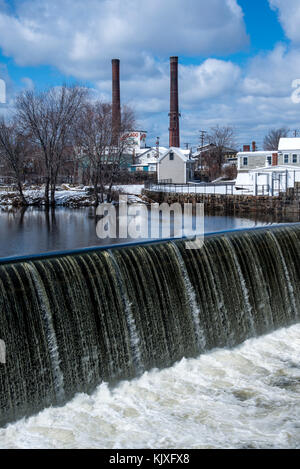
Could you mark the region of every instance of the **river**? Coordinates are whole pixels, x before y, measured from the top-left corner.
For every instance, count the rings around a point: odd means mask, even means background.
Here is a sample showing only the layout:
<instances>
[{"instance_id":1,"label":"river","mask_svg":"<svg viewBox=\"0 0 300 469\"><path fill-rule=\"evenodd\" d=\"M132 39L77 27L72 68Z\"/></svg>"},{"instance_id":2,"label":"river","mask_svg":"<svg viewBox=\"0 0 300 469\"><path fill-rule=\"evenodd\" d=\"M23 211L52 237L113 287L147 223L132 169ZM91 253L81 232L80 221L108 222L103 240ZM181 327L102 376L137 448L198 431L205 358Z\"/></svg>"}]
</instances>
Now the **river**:
<instances>
[{"instance_id":1,"label":"river","mask_svg":"<svg viewBox=\"0 0 300 469\"><path fill-rule=\"evenodd\" d=\"M92 395L80 394L62 408L49 408L26 420L21 420L0 430L0 448L187 448L300 448L300 408L299 403L300 381L300 323L259 338L250 339L240 346L233 349L216 349L195 359L183 359L170 368L144 373L140 378L122 382L111 388L105 383L101 384Z\"/></svg>"},{"instance_id":2,"label":"river","mask_svg":"<svg viewBox=\"0 0 300 469\"><path fill-rule=\"evenodd\" d=\"M112 244L126 242L129 238L99 239L96 233L96 224L97 220L94 207L76 208L57 207L54 211L46 211L42 208L30 207L26 210L0 208L0 257L18 256L55 251L69 250L91 246ZM245 216L205 215L204 220L204 232L213 232L217 231L251 227L286 221L300 221L294 218L277 218L266 215L258 216Z\"/></svg>"}]
</instances>

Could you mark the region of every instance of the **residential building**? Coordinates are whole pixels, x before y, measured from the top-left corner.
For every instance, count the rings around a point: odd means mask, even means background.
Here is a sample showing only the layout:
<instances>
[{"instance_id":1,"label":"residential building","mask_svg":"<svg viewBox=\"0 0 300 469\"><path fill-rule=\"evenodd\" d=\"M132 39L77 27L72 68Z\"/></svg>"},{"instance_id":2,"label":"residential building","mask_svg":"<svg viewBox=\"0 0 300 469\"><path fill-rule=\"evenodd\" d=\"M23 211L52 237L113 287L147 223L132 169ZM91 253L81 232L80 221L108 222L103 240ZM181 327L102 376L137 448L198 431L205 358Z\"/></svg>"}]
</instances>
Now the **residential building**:
<instances>
[{"instance_id":1,"label":"residential building","mask_svg":"<svg viewBox=\"0 0 300 469\"><path fill-rule=\"evenodd\" d=\"M278 154L277 149L273 151L254 151L238 152L237 157L237 167L238 171L246 173L253 169L257 168L266 167L278 164Z\"/></svg>"},{"instance_id":2,"label":"residential building","mask_svg":"<svg viewBox=\"0 0 300 469\"><path fill-rule=\"evenodd\" d=\"M217 147L215 144L211 143L201 146L198 147L196 152L193 153L193 158L197 161L196 165L196 169L203 169L205 165L205 161L209 160L209 156L210 152L212 154ZM224 159L224 163L230 162L232 165L232 163L236 163L236 159L237 151L234 149L228 147L224 147L223 151Z\"/></svg>"},{"instance_id":3,"label":"residential building","mask_svg":"<svg viewBox=\"0 0 300 469\"><path fill-rule=\"evenodd\" d=\"M280 164L289 165L293 166L300 167L300 138L281 138L279 142L278 151L278 163Z\"/></svg>"},{"instance_id":4,"label":"residential building","mask_svg":"<svg viewBox=\"0 0 300 469\"><path fill-rule=\"evenodd\" d=\"M131 172L135 172L139 171L146 172L157 172L157 164L159 157L163 155L167 150L167 148L159 146L160 147L156 147L144 148L142 152L138 152L137 156L133 156L134 163L129 166L128 169Z\"/></svg>"},{"instance_id":5,"label":"residential building","mask_svg":"<svg viewBox=\"0 0 300 469\"><path fill-rule=\"evenodd\" d=\"M185 184L192 180L194 175L194 171L195 161L191 158L191 154L190 150L182 150L176 147L170 147L158 160L158 182L167 181L174 184Z\"/></svg>"}]
</instances>

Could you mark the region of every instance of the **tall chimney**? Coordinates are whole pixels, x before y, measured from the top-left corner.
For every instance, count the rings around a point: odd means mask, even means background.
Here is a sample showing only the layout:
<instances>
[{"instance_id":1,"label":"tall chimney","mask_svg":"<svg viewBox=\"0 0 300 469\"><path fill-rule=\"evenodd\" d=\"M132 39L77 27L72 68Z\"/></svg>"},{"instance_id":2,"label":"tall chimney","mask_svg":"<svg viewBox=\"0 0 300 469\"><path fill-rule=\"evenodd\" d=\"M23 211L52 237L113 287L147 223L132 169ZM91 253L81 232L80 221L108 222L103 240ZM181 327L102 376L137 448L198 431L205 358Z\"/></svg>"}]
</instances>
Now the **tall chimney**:
<instances>
[{"instance_id":1,"label":"tall chimney","mask_svg":"<svg viewBox=\"0 0 300 469\"><path fill-rule=\"evenodd\" d=\"M121 124L121 117L120 94L120 59L112 59L112 123L113 131L117 133L119 132Z\"/></svg>"},{"instance_id":2,"label":"tall chimney","mask_svg":"<svg viewBox=\"0 0 300 469\"><path fill-rule=\"evenodd\" d=\"M169 115L170 119L169 132L169 147L180 147L179 124L179 120L180 112L179 114L178 93L178 57L170 57L170 111Z\"/></svg>"},{"instance_id":3,"label":"tall chimney","mask_svg":"<svg viewBox=\"0 0 300 469\"><path fill-rule=\"evenodd\" d=\"M254 140L252 143L252 151L255 152L256 150L256 143Z\"/></svg>"}]
</instances>

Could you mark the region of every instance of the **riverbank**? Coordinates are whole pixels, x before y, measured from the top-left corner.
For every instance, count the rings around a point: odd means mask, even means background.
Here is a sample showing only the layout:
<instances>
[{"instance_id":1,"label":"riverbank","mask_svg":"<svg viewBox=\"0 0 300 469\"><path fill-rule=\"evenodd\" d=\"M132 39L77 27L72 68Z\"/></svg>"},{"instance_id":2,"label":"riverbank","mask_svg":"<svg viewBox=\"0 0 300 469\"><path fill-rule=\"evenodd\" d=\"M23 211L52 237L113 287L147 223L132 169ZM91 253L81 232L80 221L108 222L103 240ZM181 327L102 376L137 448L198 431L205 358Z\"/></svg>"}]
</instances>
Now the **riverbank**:
<instances>
[{"instance_id":1,"label":"riverbank","mask_svg":"<svg viewBox=\"0 0 300 469\"><path fill-rule=\"evenodd\" d=\"M76 208L93 206L95 201L94 196L85 189L63 189L61 190L57 190L55 196L55 206L73 207ZM15 190L7 188L8 189L0 191L0 206L5 207L22 207L24 204L18 192ZM127 194L131 202L138 200L144 187L143 185L117 185L113 187L116 199L121 194ZM40 207L45 206L44 193L43 189L32 189L28 190L24 190L24 195L27 202L28 206L35 206Z\"/></svg>"},{"instance_id":2,"label":"riverbank","mask_svg":"<svg viewBox=\"0 0 300 469\"><path fill-rule=\"evenodd\" d=\"M298 187L296 189L292 188L288 189L286 193L281 193L277 196L259 195L237 195L190 193L184 193L164 192L144 189L142 192L146 197L157 203L166 203L171 204L178 203L182 205L189 203L195 204L200 203L204 204L206 212L221 213L230 215L251 214L251 213L290 216L288 215L297 216L300 212L300 199Z\"/></svg>"}]
</instances>

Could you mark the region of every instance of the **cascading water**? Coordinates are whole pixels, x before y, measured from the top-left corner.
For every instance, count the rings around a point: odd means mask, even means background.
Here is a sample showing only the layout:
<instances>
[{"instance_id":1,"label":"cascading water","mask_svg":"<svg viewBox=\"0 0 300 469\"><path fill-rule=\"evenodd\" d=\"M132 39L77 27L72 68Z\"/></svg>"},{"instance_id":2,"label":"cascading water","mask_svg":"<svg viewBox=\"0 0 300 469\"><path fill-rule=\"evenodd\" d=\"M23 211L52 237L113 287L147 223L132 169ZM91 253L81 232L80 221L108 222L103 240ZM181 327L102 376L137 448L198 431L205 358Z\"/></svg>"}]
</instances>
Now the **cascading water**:
<instances>
[{"instance_id":1,"label":"cascading water","mask_svg":"<svg viewBox=\"0 0 300 469\"><path fill-rule=\"evenodd\" d=\"M186 250L184 241L165 242L91 251L80 254L0 264L0 338L6 345L6 363L0 363L0 425L34 413L46 407L67 401L78 392L91 393L100 382L114 383L122 379L135 377L144 370L167 367L184 357L192 357L216 347L234 346L254 335L258 335L298 322L300 302L300 226L292 226L233 233L208 237L202 249Z\"/></svg>"}]
</instances>

